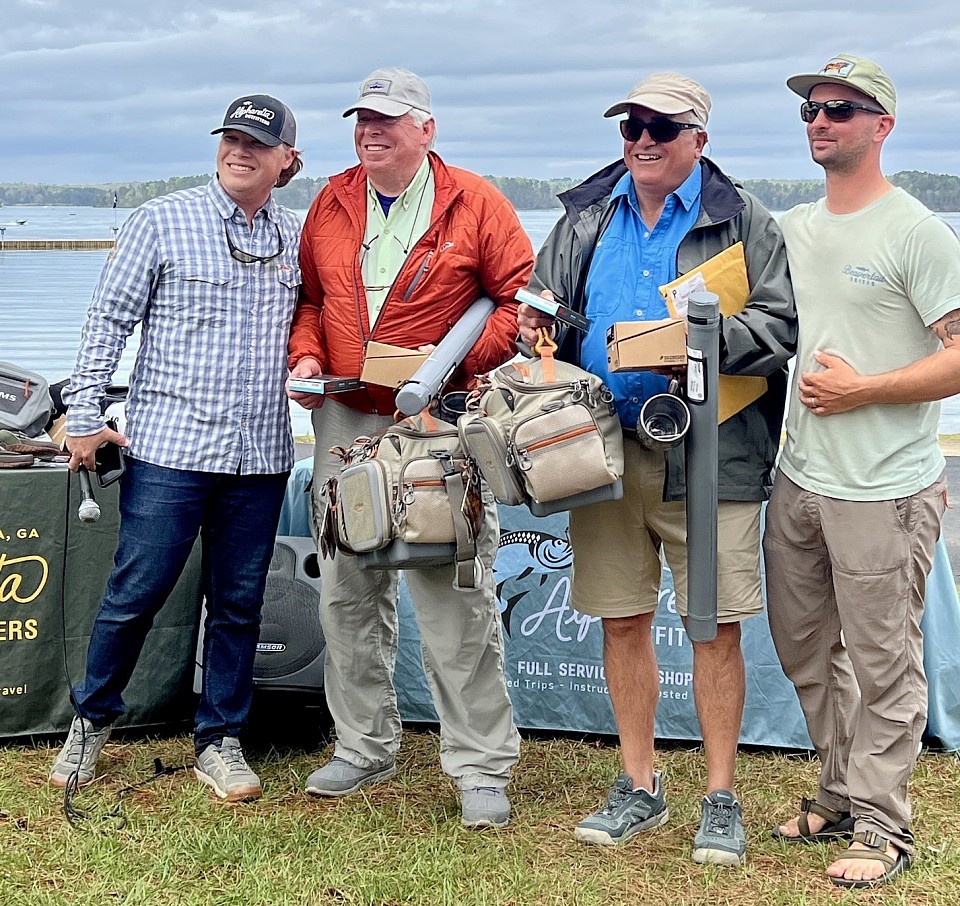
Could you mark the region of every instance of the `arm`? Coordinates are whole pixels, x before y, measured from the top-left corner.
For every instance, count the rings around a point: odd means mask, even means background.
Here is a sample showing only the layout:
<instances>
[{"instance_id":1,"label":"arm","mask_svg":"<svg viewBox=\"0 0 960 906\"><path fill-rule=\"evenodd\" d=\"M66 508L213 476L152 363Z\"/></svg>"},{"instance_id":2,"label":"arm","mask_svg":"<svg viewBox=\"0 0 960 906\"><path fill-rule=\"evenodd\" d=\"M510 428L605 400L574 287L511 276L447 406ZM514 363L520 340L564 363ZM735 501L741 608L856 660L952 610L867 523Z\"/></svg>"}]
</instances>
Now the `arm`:
<instances>
[{"instance_id":1,"label":"arm","mask_svg":"<svg viewBox=\"0 0 960 906\"><path fill-rule=\"evenodd\" d=\"M322 374L326 358L323 341L321 322L324 294L315 258L313 238L316 234L320 196L315 200L305 222L300 245L300 261L302 281L296 307L293 316L288 347L288 367L292 377L311 377ZM324 395L292 392L288 389L286 394L306 409L318 408L323 405Z\"/></svg>"},{"instance_id":2,"label":"arm","mask_svg":"<svg viewBox=\"0 0 960 906\"><path fill-rule=\"evenodd\" d=\"M801 402L817 415L829 415L849 411L869 404L905 404L929 402L946 398L960 392L960 307L932 324L930 328L940 338L943 348L902 368L875 375L860 375L841 357L815 351L814 358L826 370L818 372L806 372L801 375L798 385Z\"/></svg>"},{"instance_id":3,"label":"arm","mask_svg":"<svg viewBox=\"0 0 960 906\"><path fill-rule=\"evenodd\" d=\"M84 325L75 368L63 397L67 407L67 446L71 453L70 467L75 470L81 462L92 470L94 466L94 452L107 440L126 446L126 438L106 428L101 417L101 402L115 372L127 340L137 324L145 318L156 285L161 275L159 244L155 226L149 215L141 208L131 214L118 235L116 246L103 268Z\"/></svg>"},{"instance_id":4,"label":"arm","mask_svg":"<svg viewBox=\"0 0 960 906\"><path fill-rule=\"evenodd\" d=\"M797 318L783 237L779 227L773 217L750 194L741 192L746 206L741 216L742 232L750 292L746 307L741 312L721 320L721 351L720 372L726 374L768 376L781 369L795 353L797 338Z\"/></svg>"},{"instance_id":5,"label":"arm","mask_svg":"<svg viewBox=\"0 0 960 906\"><path fill-rule=\"evenodd\" d=\"M956 234L940 219L931 214L911 230L905 241L899 277L903 291L918 315L939 340L941 348L901 367L871 375L860 374L842 358L819 351L813 355L825 371L803 372L797 385L801 402L817 415L832 415L872 404L916 404L939 400L960 392L960 248Z\"/></svg>"},{"instance_id":6,"label":"arm","mask_svg":"<svg viewBox=\"0 0 960 906\"><path fill-rule=\"evenodd\" d=\"M531 243L510 203L491 186L489 192L494 196L485 198L478 224L479 278L483 292L491 298L496 306L480 337L465 359L463 367L468 375L483 374L515 356L515 339L517 335L517 303L514 297L517 290L526 287L533 267L534 256Z\"/></svg>"}]
</instances>

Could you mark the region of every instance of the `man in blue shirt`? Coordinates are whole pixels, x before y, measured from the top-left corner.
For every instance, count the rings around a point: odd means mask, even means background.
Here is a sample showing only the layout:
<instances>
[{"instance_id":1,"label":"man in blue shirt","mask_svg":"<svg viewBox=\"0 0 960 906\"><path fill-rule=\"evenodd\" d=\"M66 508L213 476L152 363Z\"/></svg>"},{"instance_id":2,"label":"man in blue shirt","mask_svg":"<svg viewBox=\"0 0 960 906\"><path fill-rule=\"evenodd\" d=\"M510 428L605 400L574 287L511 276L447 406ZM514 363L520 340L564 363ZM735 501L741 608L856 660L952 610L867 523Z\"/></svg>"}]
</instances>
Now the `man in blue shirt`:
<instances>
[{"instance_id":1,"label":"man in blue shirt","mask_svg":"<svg viewBox=\"0 0 960 906\"><path fill-rule=\"evenodd\" d=\"M71 469L94 469L96 449L107 442L126 447L126 470L120 488L121 523L115 565L91 633L84 680L72 693L77 715L49 777L53 786L90 784L112 724L125 711L122 698L153 620L175 585L198 536L203 544L202 584L207 608L203 650L204 680L195 726L196 776L227 801L259 798L260 778L247 766L237 738L247 719L253 691L253 667L264 587L294 448L285 393L287 336L299 285L299 219L271 199L272 188L286 184L301 168L293 113L280 101L265 95L247 95L230 104L221 127L216 176L208 185L153 199L134 211L124 224L95 291L67 393L67 439ZM131 377L124 435L103 424L101 403L130 333L141 324L141 344Z\"/></svg>"},{"instance_id":2,"label":"man in blue shirt","mask_svg":"<svg viewBox=\"0 0 960 906\"><path fill-rule=\"evenodd\" d=\"M683 448L654 453L641 447L636 432L640 408L648 398L667 389L667 377L652 373L610 373L606 353L606 331L614 322L661 319L670 316L658 288L740 241L744 246L750 297L744 311L721 320L720 372L767 377L768 392L719 426L718 633L714 641L694 643L694 695L707 761L707 783L693 861L739 866L746 850L740 806L734 792L734 766L745 693L744 663L740 647L740 621L762 610L760 567L760 505L768 496L784 408L786 363L795 350L795 312L781 233L769 213L702 155L711 101L700 84L674 73L656 73L636 85L625 100L611 106L604 116L628 115L620 123L624 156L560 197L567 211L539 252L530 288L586 314L593 322L587 332L561 331L559 356L603 377L614 393L625 439L624 498L570 511L570 535L574 553L573 605L579 611L603 619L605 672L620 734L624 770L611 789L605 805L576 826L577 840L613 846L666 822L668 812L659 772L654 769L654 723L660 678L650 630L658 602L662 554L673 572L678 613L686 614L686 538ZM522 340L531 345L540 326L556 330L552 318L521 304L518 318Z\"/></svg>"}]
</instances>

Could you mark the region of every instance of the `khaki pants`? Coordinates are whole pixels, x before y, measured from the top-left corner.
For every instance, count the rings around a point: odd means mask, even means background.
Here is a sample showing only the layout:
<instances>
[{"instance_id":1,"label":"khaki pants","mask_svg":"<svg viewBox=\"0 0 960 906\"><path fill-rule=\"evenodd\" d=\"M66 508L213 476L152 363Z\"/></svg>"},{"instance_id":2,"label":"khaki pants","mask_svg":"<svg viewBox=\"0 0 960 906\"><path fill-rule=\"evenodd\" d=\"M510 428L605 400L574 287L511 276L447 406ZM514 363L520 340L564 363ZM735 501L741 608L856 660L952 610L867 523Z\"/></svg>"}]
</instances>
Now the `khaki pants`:
<instances>
[{"instance_id":1,"label":"khaki pants","mask_svg":"<svg viewBox=\"0 0 960 906\"><path fill-rule=\"evenodd\" d=\"M580 613L607 618L628 617L657 610L661 580L661 557L665 558L673 574L677 611L684 617L687 612L686 504L682 501L664 502L665 464L663 454L644 450L635 439L624 438L624 494L621 499L582 507L570 511L569 528L574 557L572 604ZM736 623L763 611L760 568L760 502L720 501L718 505L718 623Z\"/></svg>"},{"instance_id":2,"label":"khaki pants","mask_svg":"<svg viewBox=\"0 0 960 906\"><path fill-rule=\"evenodd\" d=\"M454 566L405 571L421 634L423 664L441 726L440 766L463 789L479 786L505 787L519 755L519 740L503 673L503 643L492 570L499 537L496 505L488 489L484 488L485 518L478 542L478 553L483 565L483 579L477 590L453 590ZM339 552L333 560L321 558L321 621L326 640L325 693L337 734L335 755L366 768L394 758L400 746L401 725L393 679L398 643L396 570L360 570L354 557ZM391 417L363 414L330 400L312 414L316 440L313 498L316 521L324 501L317 499L324 480L339 471L341 461L327 451L334 445L348 446L356 437L376 433L393 423Z\"/></svg>"},{"instance_id":3,"label":"khaki pants","mask_svg":"<svg viewBox=\"0 0 960 906\"><path fill-rule=\"evenodd\" d=\"M796 688L812 740L822 763L817 801L832 809L853 812L857 831L873 831L893 841L902 851L914 853L908 785L926 721L927 687L923 671L921 621L925 590L945 505L946 484L942 476L931 486L908 498L866 502L838 500L807 492L780 473L767 509L764 541L768 611L771 633L785 672Z\"/></svg>"}]
</instances>

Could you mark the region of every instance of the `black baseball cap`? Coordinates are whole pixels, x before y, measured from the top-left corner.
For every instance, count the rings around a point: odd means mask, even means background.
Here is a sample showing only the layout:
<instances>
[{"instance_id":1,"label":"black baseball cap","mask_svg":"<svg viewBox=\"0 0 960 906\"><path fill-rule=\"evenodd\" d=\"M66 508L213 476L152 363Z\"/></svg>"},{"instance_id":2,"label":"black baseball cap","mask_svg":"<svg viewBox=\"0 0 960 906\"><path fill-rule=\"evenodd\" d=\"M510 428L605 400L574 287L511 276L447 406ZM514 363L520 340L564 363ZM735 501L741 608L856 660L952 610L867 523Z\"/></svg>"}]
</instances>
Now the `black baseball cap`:
<instances>
[{"instance_id":1,"label":"black baseball cap","mask_svg":"<svg viewBox=\"0 0 960 906\"><path fill-rule=\"evenodd\" d=\"M274 147L282 143L295 148L296 140L296 124L293 114L287 106L272 96L256 94L244 96L231 103L227 109L222 127L212 130L211 134L217 134L229 130L234 130L246 133L266 145Z\"/></svg>"}]
</instances>

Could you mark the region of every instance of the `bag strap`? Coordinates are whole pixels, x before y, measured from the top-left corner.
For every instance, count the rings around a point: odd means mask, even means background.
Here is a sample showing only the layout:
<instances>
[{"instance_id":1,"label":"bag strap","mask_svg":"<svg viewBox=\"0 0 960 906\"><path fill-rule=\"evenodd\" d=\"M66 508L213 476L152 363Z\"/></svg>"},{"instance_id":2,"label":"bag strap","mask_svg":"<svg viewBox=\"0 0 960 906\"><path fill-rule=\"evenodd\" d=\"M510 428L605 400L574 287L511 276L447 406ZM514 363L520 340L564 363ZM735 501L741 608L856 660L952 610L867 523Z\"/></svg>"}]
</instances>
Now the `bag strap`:
<instances>
[{"instance_id":1,"label":"bag strap","mask_svg":"<svg viewBox=\"0 0 960 906\"><path fill-rule=\"evenodd\" d=\"M543 378L546 383L552 383L556 381L555 354L559 347L550 336L546 328L540 327L538 331L538 339L532 350L540 357L543 370Z\"/></svg>"},{"instance_id":2,"label":"bag strap","mask_svg":"<svg viewBox=\"0 0 960 906\"><path fill-rule=\"evenodd\" d=\"M464 474L454 464L452 457L447 456L440 459L443 471L447 500L450 508L456 539L456 577L455 586L461 588L476 588L474 564L476 556L476 541L465 515L466 499L470 489L469 481L464 480Z\"/></svg>"}]
</instances>

